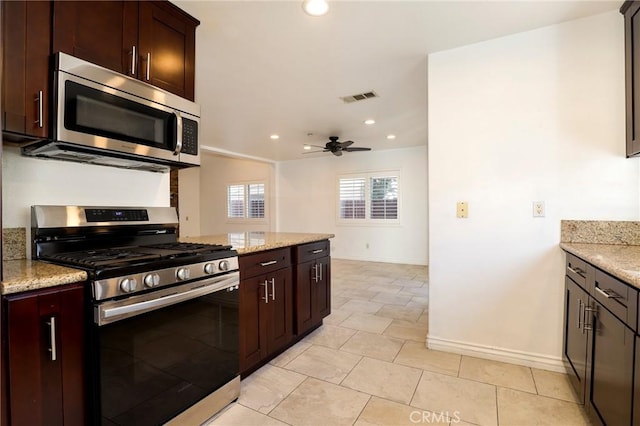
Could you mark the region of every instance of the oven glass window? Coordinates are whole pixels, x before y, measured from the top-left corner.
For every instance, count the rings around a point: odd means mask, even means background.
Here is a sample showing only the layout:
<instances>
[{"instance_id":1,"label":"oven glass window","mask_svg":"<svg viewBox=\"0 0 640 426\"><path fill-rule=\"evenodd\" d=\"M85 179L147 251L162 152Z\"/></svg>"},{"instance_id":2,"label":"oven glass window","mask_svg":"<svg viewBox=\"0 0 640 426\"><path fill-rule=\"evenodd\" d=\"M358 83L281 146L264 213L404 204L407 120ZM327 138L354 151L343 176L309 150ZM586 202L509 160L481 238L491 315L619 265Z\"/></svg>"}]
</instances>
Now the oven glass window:
<instances>
[{"instance_id":1,"label":"oven glass window","mask_svg":"<svg viewBox=\"0 0 640 426\"><path fill-rule=\"evenodd\" d=\"M175 146L176 118L173 114L116 96L70 81L65 81L65 111L64 124L67 129L109 138L127 141L163 149L173 150Z\"/></svg>"},{"instance_id":2,"label":"oven glass window","mask_svg":"<svg viewBox=\"0 0 640 426\"><path fill-rule=\"evenodd\" d=\"M238 301L238 290L229 292L220 291L179 304L160 309L96 328L99 339L98 350L98 389L101 419L97 419L96 424L121 425L157 425L167 421L237 376L239 372Z\"/></svg>"}]
</instances>

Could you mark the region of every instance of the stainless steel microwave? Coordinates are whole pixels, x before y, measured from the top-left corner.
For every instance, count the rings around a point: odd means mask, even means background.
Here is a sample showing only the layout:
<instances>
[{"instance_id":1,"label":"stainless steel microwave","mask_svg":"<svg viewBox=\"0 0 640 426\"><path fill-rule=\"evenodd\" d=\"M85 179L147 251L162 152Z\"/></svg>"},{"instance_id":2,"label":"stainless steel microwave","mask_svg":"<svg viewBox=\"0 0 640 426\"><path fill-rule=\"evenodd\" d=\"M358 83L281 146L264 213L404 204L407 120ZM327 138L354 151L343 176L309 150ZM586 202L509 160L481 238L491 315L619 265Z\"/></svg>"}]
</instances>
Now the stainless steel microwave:
<instances>
[{"instance_id":1,"label":"stainless steel microwave","mask_svg":"<svg viewBox=\"0 0 640 426\"><path fill-rule=\"evenodd\" d=\"M140 81L63 53L57 53L55 57L52 109L52 126L50 140L36 142L21 148L24 155L160 172L175 168L198 166L200 162L198 134L199 134L200 108L198 104Z\"/></svg>"}]
</instances>

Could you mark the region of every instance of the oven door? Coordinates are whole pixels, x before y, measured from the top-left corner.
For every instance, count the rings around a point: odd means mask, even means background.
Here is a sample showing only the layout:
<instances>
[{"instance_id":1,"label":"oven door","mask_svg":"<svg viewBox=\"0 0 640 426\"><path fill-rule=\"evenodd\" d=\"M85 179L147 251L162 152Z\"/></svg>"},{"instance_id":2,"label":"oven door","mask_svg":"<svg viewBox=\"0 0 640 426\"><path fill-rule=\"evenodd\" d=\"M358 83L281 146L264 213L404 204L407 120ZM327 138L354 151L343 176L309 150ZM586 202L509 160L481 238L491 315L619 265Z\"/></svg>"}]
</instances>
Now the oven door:
<instances>
[{"instance_id":1,"label":"oven door","mask_svg":"<svg viewBox=\"0 0 640 426\"><path fill-rule=\"evenodd\" d=\"M219 277L215 277L116 301L94 304L93 349L92 360L94 364L92 381L94 424L143 425L157 425L169 420L238 376L239 372L238 297L239 273L235 272Z\"/></svg>"}]
</instances>

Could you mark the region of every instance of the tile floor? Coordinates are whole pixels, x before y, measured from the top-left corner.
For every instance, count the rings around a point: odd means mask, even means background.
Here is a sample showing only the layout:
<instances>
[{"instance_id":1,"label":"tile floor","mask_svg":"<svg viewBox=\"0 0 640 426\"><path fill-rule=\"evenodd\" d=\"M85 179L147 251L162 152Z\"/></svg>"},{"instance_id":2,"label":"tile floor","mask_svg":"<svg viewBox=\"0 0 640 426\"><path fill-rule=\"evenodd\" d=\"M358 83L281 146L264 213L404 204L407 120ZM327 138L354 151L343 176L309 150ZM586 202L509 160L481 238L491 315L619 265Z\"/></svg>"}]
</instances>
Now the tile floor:
<instances>
[{"instance_id":1,"label":"tile floor","mask_svg":"<svg viewBox=\"0 0 640 426\"><path fill-rule=\"evenodd\" d=\"M420 425L587 425L588 421L580 406L576 404L565 375L541 370L426 349L428 287L426 267L339 260L332 260L332 314L324 320L324 325L242 382L240 399L211 421L209 425Z\"/></svg>"}]
</instances>

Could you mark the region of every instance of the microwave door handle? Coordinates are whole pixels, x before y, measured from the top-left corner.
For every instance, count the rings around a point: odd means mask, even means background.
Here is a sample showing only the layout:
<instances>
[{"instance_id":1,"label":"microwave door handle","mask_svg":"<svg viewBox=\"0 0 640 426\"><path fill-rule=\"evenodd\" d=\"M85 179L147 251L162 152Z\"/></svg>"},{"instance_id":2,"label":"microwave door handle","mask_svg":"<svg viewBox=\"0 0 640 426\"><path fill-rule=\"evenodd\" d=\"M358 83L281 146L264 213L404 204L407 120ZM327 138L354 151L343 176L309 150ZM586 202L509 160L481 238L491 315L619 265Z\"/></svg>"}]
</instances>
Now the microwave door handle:
<instances>
[{"instance_id":1,"label":"microwave door handle","mask_svg":"<svg viewBox=\"0 0 640 426\"><path fill-rule=\"evenodd\" d=\"M174 115L176 116L176 120L177 124L176 129L176 144L175 149L173 153L173 155L179 155L182 148L183 143L182 139L183 131L183 120L181 115L179 111L174 111Z\"/></svg>"}]
</instances>

